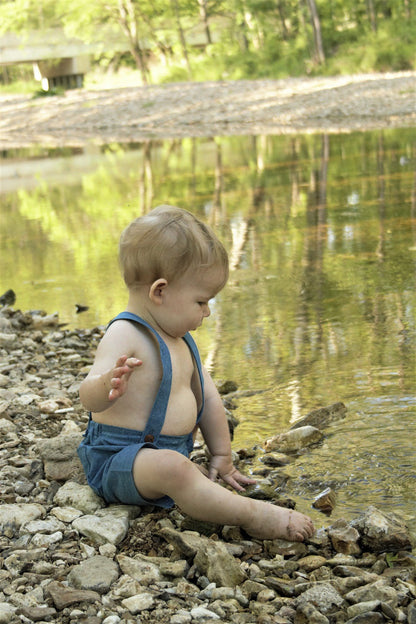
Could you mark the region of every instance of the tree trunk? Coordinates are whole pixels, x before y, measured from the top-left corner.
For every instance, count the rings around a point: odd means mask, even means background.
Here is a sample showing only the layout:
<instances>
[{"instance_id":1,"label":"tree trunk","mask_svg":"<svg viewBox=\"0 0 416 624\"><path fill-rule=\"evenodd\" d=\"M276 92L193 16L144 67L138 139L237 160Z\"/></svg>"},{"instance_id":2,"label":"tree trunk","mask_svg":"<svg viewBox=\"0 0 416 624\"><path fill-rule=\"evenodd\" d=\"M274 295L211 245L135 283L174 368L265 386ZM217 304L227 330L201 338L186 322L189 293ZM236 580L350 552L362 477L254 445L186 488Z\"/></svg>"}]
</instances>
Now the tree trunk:
<instances>
[{"instance_id":1,"label":"tree trunk","mask_svg":"<svg viewBox=\"0 0 416 624\"><path fill-rule=\"evenodd\" d=\"M212 39L210 30L209 26L208 17L207 4L206 0L198 0L199 10L200 17L203 25L207 40L207 45L213 44L212 43Z\"/></svg>"},{"instance_id":2,"label":"tree trunk","mask_svg":"<svg viewBox=\"0 0 416 624\"><path fill-rule=\"evenodd\" d=\"M177 28L181 45L183 55L187 69L188 73L189 79L192 80L192 71L190 63L188 54L186 41L183 29L181 24L180 17L178 2L177 0L171 0L173 7L174 12L177 25Z\"/></svg>"},{"instance_id":3,"label":"tree trunk","mask_svg":"<svg viewBox=\"0 0 416 624\"><path fill-rule=\"evenodd\" d=\"M131 53L141 74L143 84L149 84L148 75L149 73L145 56L145 53L142 49L139 41L137 29L137 24L135 16L134 7L132 0L119 0L118 4L119 8L120 23L128 39Z\"/></svg>"},{"instance_id":4,"label":"tree trunk","mask_svg":"<svg viewBox=\"0 0 416 624\"><path fill-rule=\"evenodd\" d=\"M319 64L323 64L325 61L325 57L322 40L320 20L316 5L315 0L307 0L307 4L309 9L313 31L314 36L315 54L316 60Z\"/></svg>"},{"instance_id":5,"label":"tree trunk","mask_svg":"<svg viewBox=\"0 0 416 624\"><path fill-rule=\"evenodd\" d=\"M283 40L286 41L288 40L288 35L289 35L286 24L284 10L283 4L281 0L277 0L277 10L278 12L281 25L282 35Z\"/></svg>"},{"instance_id":6,"label":"tree trunk","mask_svg":"<svg viewBox=\"0 0 416 624\"><path fill-rule=\"evenodd\" d=\"M366 2L367 14L370 21L372 31L377 33L377 25L375 9L373 0L366 0Z\"/></svg>"}]
</instances>

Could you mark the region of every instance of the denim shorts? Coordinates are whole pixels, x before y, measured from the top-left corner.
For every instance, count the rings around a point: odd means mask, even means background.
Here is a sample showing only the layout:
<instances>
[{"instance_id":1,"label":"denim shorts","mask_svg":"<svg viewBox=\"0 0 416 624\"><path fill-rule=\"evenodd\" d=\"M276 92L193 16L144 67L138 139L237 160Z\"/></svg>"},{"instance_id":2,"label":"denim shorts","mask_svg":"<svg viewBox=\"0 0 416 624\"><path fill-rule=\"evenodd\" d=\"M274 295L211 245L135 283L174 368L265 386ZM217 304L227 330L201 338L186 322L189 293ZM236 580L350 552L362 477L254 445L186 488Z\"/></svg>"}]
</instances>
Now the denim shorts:
<instances>
[{"instance_id":1,"label":"denim shorts","mask_svg":"<svg viewBox=\"0 0 416 624\"><path fill-rule=\"evenodd\" d=\"M140 495L136 487L133 476L133 466L136 455L142 448L167 449L175 450L188 458L192 449L193 443L192 434L176 436L159 435L155 443L144 440L144 432L116 426L101 424L90 419L84 438L78 449L78 454L85 471L88 483L93 490L108 503L112 503L136 505L153 505L165 508L171 508L175 503L168 495L157 499L146 499Z\"/></svg>"}]
</instances>

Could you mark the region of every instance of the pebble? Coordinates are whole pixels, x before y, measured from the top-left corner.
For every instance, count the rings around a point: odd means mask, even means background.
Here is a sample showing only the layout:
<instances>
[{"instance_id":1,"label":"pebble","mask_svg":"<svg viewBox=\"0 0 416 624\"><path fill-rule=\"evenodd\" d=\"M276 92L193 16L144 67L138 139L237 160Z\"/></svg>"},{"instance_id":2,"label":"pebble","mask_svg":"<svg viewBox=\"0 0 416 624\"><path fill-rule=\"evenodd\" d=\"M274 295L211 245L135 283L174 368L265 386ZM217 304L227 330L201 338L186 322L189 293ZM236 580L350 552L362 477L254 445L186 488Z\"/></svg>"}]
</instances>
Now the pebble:
<instances>
[{"instance_id":1,"label":"pebble","mask_svg":"<svg viewBox=\"0 0 416 624\"><path fill-rule=\"evenodd\" d=\"M107 505L87 486L75 452L88 418L78 401L78 388L103 330L57 330L53 314L42 323L39 312L33 325L29 315L5 307L0 313L4 338L0 337L1 364L0 369L0 624L43 623L133 624L158 620L162 624L187 624L219 621L237 624L299 624L308 623L350 624L396 622L416 624L416 558L412 553L412 537L400 516L370 507L352 521L338 520L326 528L320 528L308 543L293 543L282 540L252 540L237 527L220 527L184 518L177 508L169 511L120 505ZM319 423L314 413L313 424L286 437L284 453L291 452L293 439L318 440ZM271 451L271 461L262 463L267 470L283 470L290 458L278 450ZM253 463L256 454L245 448L237 458ZM273 491L265 474L263 495L266 499ZM22 345L35 343L37 358ZM322 413L332 417L339 407Z\"/></svg>"}]
</instances>

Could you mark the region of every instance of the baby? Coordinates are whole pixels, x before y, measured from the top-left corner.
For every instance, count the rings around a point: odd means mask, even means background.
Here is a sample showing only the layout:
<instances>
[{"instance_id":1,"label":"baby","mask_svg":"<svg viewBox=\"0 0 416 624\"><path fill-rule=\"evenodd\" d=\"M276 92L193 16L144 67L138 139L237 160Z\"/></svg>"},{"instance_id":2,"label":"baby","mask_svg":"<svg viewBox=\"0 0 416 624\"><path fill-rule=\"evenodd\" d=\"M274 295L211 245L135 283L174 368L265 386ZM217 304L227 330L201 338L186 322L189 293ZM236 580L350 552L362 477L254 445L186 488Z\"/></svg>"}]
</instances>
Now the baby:
<instances>
[{"instance_id":1,"label":"baby","mask_svg":"<svg viewBox=\"0 0 416 624\"><path fill-rule=\"evenodd\" d=\"M230 434L223 404L212 379L201 363L197 347L189 332L195 330L210 314L209 303L225 285L228 277L228 258L224 247L211 230L188 211L163 204L132 222L122 234L120 242L120 262L129 294L126 311L112 320L98 347L92 368L80 388L81 402L91 414L87 430L78 451L91 487L109 503L171 507L176 503L183 512L196 519L224 525L238 525L253 537L266 539L282 538L301 542L313 534L314 528L310 518L298 512L239 495L218 483L219 478L238 492L255 482L238 471L232 460ZM207 476L189 458L198 426L210 453L209 471Z\"/></svg>"}]
</instances>

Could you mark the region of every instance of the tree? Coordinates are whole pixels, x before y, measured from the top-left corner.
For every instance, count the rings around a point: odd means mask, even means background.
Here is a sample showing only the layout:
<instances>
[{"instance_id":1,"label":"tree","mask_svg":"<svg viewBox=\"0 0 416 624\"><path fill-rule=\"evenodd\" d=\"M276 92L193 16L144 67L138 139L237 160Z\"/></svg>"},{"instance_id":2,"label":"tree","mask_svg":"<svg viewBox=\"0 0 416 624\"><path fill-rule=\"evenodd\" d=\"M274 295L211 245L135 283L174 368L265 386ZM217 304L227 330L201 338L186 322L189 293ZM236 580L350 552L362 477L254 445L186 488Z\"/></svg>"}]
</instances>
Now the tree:
<instances>
[{"instance_id":1,"label":"tree","mask_svg":"<svg viewBox=\"0 0 416 624\"><path fill-rule=\"evenodd\" d=\"M318 64L323 64L325 61L325 56L323 46L321 30L321 25L319 16L315 0L307 0L307 4L310 14L311 22L313 30L315 51L315 57Z\"/></svg>"}]
</instances>

